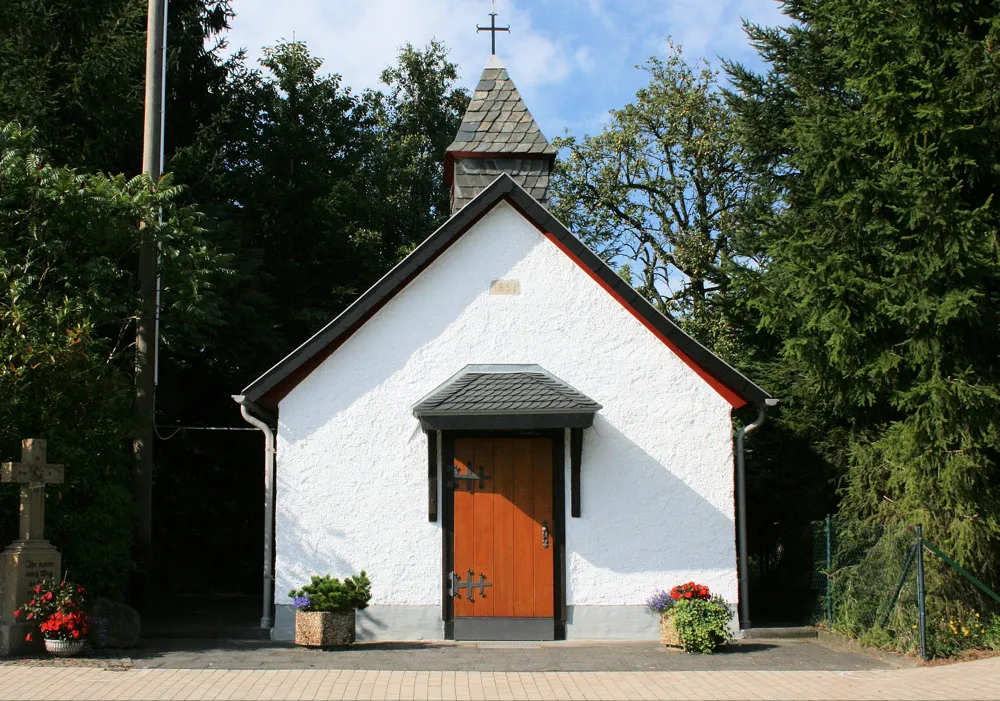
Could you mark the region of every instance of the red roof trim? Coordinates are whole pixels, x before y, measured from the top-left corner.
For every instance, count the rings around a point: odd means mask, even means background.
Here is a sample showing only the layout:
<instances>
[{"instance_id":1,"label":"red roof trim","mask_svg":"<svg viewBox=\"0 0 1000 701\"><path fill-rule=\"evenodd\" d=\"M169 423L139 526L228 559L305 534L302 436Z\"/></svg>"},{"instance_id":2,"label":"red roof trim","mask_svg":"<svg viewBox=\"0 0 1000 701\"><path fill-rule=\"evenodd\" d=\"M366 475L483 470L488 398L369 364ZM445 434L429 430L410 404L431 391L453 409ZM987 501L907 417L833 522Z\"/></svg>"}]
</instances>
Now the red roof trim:
<instances>
[{"instance_id":1,"label":"red roof trim","mask_svg":"<svg viewBox=\"0 0 1000 701\"><path fill-rule=\"evenodd\" d=\"M600 276L586 265L563 243L553 234L537 223L510 198L503 198L529 221L550 241L554 244L617 301L646 328L714 389L735 409L745 406L749 403L734 392L699 365L668 338L652 325L649 320L630 304L618 293Z\"/></svg>"}]
</instances>

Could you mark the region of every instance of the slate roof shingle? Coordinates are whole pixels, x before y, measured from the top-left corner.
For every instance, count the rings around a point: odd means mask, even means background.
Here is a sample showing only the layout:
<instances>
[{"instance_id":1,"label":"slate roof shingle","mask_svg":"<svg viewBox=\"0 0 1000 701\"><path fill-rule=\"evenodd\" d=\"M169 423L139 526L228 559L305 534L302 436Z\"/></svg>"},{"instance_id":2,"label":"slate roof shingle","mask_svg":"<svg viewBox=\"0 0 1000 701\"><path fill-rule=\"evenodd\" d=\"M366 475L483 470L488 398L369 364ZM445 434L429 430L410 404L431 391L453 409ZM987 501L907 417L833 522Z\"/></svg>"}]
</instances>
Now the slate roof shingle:
<instances>
[{"instance_id":1,"label":"slate roof shingle","mask_svg":"<svg viewBox=\"0 0 1000 701\"><path fill-rule=\"evenodd\" d=\"M466 205L495 180L500 173L507 173L534 199L543 205L548 205L549 172L550 168L548 162L535 158L508 158L485 155L481 158L460 158L455 160L452 198L452 211L457 211Z\"/></svg>"},{"instance_id":2,"label":"slate roof shingle","mask_svg":"<svg viewBox=\"0 0 1000 701\"><path fill-rule=\"evenodd\" d=\"M555 156L556 150L543 135L502 63L494 55L483 72L453 143L448 148L448 152L469 152L499 154L542 154Z\"/></svg>"},{"instance_id":3,"label":"slate roof shingle","mask_svg":"<svg viewBox=\"0 0 1000 701\"><path fill-rule=\"evenodd\" d=\"M458 414L567 413L593 413L601 409L601 405L538 366L512 366L508 369L493 368L486 370L468 365L464 370L441 385L413 407L415 417L431 415Z\"/></svg>"}]
</instances>

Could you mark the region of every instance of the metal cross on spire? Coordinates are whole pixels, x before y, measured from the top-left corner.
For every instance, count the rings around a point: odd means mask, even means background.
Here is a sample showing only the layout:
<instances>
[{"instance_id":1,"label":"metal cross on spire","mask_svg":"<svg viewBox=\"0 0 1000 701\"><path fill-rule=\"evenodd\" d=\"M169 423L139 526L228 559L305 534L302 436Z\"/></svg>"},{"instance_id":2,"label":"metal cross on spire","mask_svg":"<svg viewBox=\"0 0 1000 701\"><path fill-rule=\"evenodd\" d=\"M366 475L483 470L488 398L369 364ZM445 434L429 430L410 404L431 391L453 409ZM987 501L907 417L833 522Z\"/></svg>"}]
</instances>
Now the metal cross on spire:
<instances>
[{"instance_id":1,"label":"metal cross on spire","mask_svg":"<svg viewBox=\"0 0 1000 701\"><path fill-rule=\"evenodd\" d=\"M496 55L496 32L503 32L510 33L510 26L504 27L496 27L496 16L495 0L492 0L491 5L491 11L490 15L491 19L491 25L487 27L484 27L477 24L477 33L487 31L491 32L492 55Z\"/></svg>"}]
</instances>

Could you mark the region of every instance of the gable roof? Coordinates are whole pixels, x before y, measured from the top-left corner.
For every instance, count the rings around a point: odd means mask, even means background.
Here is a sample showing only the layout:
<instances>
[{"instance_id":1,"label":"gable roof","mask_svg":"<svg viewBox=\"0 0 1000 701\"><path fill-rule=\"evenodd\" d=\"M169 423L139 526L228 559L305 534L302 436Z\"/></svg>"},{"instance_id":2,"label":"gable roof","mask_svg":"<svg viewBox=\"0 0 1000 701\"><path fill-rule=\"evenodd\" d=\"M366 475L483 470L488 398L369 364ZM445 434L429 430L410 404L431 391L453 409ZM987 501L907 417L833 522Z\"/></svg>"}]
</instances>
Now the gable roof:
<instances>
[{"instance_id":1,"label":"gable roof","mask_svg":"<svg viewBox=\"0 0 1000 701\"><path fill-rule=\"evenodd\" d=\"M555 157L556 150L546 139L529 111L505 68L498 58L493 55L483 72L453 143L447 148L447 152L505 154L543 154Z\"/></svg>"},{"instance_id":2,"label":"gable roof","mask_svg":"<svg viewBox=\"0 0 1000 701\"><path fill-rule=\"evenodd\" d=\"M274 409L280 400L384 305L499 202L505 200L579 266L735 408L748 404L763 405L770 395L691 337L658 311L541 205L533 199L508 175L502 174L469 204L453 216L335 319L244 389L242 393L246 400Z\"/></svg>"}]
</instances>

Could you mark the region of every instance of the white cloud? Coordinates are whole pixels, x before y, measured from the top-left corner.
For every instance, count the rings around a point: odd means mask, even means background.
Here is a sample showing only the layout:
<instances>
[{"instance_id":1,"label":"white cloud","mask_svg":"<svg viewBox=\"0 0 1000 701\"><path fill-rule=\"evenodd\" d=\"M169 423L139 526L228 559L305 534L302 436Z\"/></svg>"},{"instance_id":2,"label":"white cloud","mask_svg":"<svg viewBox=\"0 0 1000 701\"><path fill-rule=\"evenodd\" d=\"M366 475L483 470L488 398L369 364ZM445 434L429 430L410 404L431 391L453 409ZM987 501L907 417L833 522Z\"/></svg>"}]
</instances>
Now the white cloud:
<instances>
[{"instance_id":1,"label":"white cloud","mask_svg":"<svg viewBox=\"0 0 1000 701\"><path fill-rule=\"evenodd\" d=\"M343 74L346 84L357 90L377 86L381 70L394 62L399 49L408 42L420 48L435 38L443 41L451 50L451 57L463 69L462 82L468 86L474 85L489 56L489 34L477 35L475 26L488 24L488 4L469 0L307 0L238 0L233 6L237 13L230 39L231 49L246 48L252 60L259 58L262 46L272 45L280 39L305 41L313 54L324 59L324 70ZM504 59L521 90L558 82L576 67L585 69L590 65L587 53L569 53L559 40L535 29L532 11L523 3L507 0L498 3L498 24L513 26L512 34L498 35L498 54Z\"/></svg>"},{"instance_id":2,"label":"white cloud","mask_svg":"<svg viewBox=\"0 0 1000 701\"><path fill-rule=\"evenodd\" d=\"M776 0L497 0L498 24L511 26L511 33L497 36L498 51L545 134L560 135L564 126L574 131L598 131L608 110L623 106L646 80L634 67L654 54L663 55L667 34L682 46L688 61L704 56L717 65L718 55L754 63L757 58L743 35L740 16L762 24L783 23ZM306 42L314 55L324 59L324 71L342 74L345 85L356 91L378 87L381 70L394 63L400 47L409 42L420 48L435 38L445 42L462 73L461 84L473 88L489 56L490 36L477 33L475 27L489 24L489 0L235 0L231 49L245 47L252 61L261 56L261 48L292 37Z\"/></svg>"}]
</instances>

